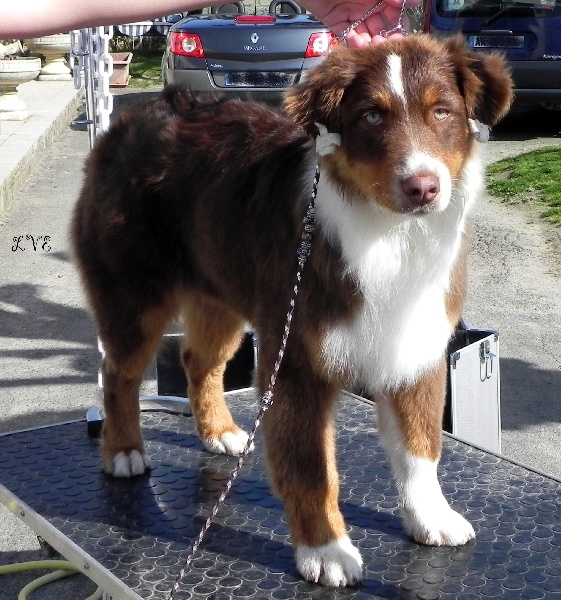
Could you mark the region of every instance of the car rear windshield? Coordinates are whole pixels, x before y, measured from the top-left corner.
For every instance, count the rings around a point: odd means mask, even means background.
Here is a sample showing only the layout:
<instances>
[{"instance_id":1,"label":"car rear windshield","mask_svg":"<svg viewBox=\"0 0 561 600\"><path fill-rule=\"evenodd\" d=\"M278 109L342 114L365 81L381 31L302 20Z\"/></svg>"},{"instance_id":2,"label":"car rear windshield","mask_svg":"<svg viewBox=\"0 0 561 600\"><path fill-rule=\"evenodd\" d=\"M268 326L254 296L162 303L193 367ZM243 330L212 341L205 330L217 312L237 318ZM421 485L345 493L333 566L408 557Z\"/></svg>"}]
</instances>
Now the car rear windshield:
<instances>
[{"instance_id":1,"label":"car rear windshield","mask_svg":"<svg viewBox=\"0 0 561 600\"><path fill-rule=\"evenodd\" d=\"M482 17L492 21L502 18L546 18L561 15L561 0L541 0L537 2L530 0L437 0L437 11L440 16L453 18L460 17Z\"/></svg>"}]
</instances>

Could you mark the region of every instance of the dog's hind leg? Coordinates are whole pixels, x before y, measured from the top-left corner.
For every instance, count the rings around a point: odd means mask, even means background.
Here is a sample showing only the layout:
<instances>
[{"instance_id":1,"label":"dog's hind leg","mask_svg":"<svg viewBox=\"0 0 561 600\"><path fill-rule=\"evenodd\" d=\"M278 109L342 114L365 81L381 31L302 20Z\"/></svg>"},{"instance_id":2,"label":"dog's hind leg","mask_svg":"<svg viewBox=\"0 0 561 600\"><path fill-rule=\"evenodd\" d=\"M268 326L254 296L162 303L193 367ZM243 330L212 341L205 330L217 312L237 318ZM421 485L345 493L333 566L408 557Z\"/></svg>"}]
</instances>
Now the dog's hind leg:
<instances>
[{"instance_id":1,"label":"dog's hind leg","mask_svg":"<svg viewBox=\"0 0 561 600\"><path fill-rule=\"evenodd\" d=\"M144 445L140 425L139 388L144 374L161 341L165 326L173 310L171 301L142 311L124 307L116 307L115 302L103 303L104 308L97 314L99 330L105 353L102 370L105 417L102 434L102 457L105 470L117 477L127 477L144 473L149 463L144 451ZM112 318L107 320L102 317L107 306L112 306Z\"/></svg>"},{"instance_id":2,"label":"dog's hind leg","mask_svg":"<svg viewBox=\"0 0 561 600\"><path fill-rule=\"evenodd\" d=\"M181 357L188 381L188 394L193 410L199 435L205 447L211 452L234 455L240 455L247 444L248 435L235 424L225 401L223 379L227 361L231 359L240 345L244 331L244 320L229 308L200 294L187 296L182 303L185 330L182 344Z\"/></svg>"},{"instance_id":3,"label":"dog's hind leg","mask_svg":"<svg viewBox=\"0 0 561 600\"><path fill-rule=\"evenodd\" d=\"M362 577L362 558L348 537L344 520L338 505L339 485L335 454L334 429L332 411L337 388L315 375L313 369L302 356L298 359L285 355L273 393L273 404L264 417L264 427L267 459L274 488L283 501L295 551L297 569L306 580L334 587L356 584ZM260 370L261 387L266 387L268 375Z\"/></svg>"},{"instance_id":4,"label":"dog's hind leg","mask_svg":"<svg viewBox=\"0 0 561 600\"><path fill-rule=\"evenodd\" d=\"M383 444L390 459L400 496L401 511L406 531L417 541L424 544L453 546L464 544L475 535L470 523L450 507L441 490L437 477L437 467L441 452L442 422L445 395L446 363L442 361L434 371L421 376L416 384L377 397L379 431Z\"/></svg>"}]
</instances>

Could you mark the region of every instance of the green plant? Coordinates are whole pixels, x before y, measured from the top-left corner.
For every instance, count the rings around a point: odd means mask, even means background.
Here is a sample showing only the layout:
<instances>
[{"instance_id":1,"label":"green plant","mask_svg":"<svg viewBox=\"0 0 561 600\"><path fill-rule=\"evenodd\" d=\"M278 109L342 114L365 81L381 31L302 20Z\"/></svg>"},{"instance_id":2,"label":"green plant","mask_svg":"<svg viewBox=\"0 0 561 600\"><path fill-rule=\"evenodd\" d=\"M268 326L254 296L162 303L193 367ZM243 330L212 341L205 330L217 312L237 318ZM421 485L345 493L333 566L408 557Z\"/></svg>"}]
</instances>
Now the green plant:
<instances>
[{"instance_id":1,"label":"green plant","mask_svg":"<svg viewBox=\"0 0 561 600\"><path fill-rule=\"evenodd\" d=\"M163 53L166 43L166 38L162 36L148 36L132 37L119 35L114 37L110 40L110 52L135 52L140 51L157 53L158 52Z\"/></svg>"},{"instance_id":2,"label":"green plant","mask_svg":"<svg viewBox=\"0 0 561 600\"><path fill-rule=\"evenodd\" d=\"M139 88L145 88L162 84L161 71L162 51L153 52L144 50L140 51L138 49L133 52L133 58L130 64L129 71L131 78L128 86Z\"/></svg>"},{"instance_id":3,"label":"green plant","mask_svg":"<svg viewBox=\"0 0 561 600\"><path fill-rule=\"evenodd\" d=\"M489 166L487 170L488 192L504 201L514 204L518 203L537 202L548 206L541 214L546 220L557 225L561 225L561 146L551 146L499 161Z\"/></svg>"}]
</instances>

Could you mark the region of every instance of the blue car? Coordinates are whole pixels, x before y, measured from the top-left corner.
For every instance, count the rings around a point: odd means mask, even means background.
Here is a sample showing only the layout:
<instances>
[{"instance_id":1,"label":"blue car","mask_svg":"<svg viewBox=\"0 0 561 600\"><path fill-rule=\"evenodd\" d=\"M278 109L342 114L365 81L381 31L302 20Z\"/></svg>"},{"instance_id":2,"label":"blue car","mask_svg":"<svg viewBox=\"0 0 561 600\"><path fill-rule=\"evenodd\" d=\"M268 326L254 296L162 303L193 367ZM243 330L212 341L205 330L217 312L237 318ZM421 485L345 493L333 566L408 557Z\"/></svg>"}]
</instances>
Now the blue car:
<instances>
[{"instance_id":1,"label":"blue car","mask_svg":"<svg viewBox=\"0 0 561 600\"><path fill-rule=\"evenodd\" d=\"M479 51L501 51L505 53L511 67L516 89L515 96L517 102L527 104L538 104L547 108L561 108L561 0L428 0L425 15L425 30L436 35L450 35L460 32L464 35L472 48Z\"/></svg>"},{"instance_id":2,"label":"blue car","mask_svg":"<svg viewBox=\"0 0 561 600\"><path fill-rule=\"evenodd\" d=\"M319 63L328 52L338 43L334 34L313 16L304 13L300 6L293 2L280 2L274 1L266 14L245 14L243 3L229 4L225 13L219 11L208 14L189 15L171 26L167 36L167 46L162 63L162 74L164 85L179 84L198 92L221 92L238 97L250 97L268 101L278 101L285 90L301 81L308 69Z\"/></svg>"}]
</instances>

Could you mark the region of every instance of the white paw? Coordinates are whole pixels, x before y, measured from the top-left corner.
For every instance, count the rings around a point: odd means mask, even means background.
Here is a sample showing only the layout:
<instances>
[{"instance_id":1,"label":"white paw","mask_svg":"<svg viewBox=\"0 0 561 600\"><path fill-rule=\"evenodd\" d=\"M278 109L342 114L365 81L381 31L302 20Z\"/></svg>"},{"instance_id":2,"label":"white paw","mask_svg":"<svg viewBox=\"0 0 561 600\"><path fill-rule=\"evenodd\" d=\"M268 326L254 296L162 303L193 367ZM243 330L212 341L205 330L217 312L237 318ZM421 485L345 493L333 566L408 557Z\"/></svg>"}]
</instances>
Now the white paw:
<instances>
[{"instance_id":1,"label":"white paw","mask_svg":"<svg viewBox=\"0 0 561 600\"><path fill-rule=\"evenodd\" d=\"M462 516L448 506L439 510L418 512L410 509L403 509L402 514L406 531L419 543L436 546L456 546L465 544L476 535L471 524Z\"/></svg>"},{"instance_id":2,"label":"white paw","mask_svg":"<svg viewBox=\"0 0 561 600\"><path fill-rule=\"evenodd\" d=\"M110 463L106 465L106 471L117 477L130 477L143 474L150 465L150 461L146 455L136 450L129 452L121 452L116 455Z\"/></svg>"},{"instance_id":3,"label":"white paw","mask_svg":"<svg viewBox=\"0 0 561 600\"><path fill-rule=\"evenodd\" d=\"M362 578L362 560L359 552L352 544L347 535L338 540L319 547L300 546L296 547L296 562L299 572L306 580L332 587L355 585Z\"/></svg>"},{"instance_id":4,"label":"white paw","mask_svg":"<svg viewBox=\"0 0 561 600\"><path fill-rule=\"evenodd\" d=\"M239 428L236 432L225 432L217 439L202 439L202 443L208 451L218 454L226 454L236 456L240 456L245 449L248 441L248 434ZM250 449L251 452L255 446L252 442Z\"/></svg>"}]
</instances>

